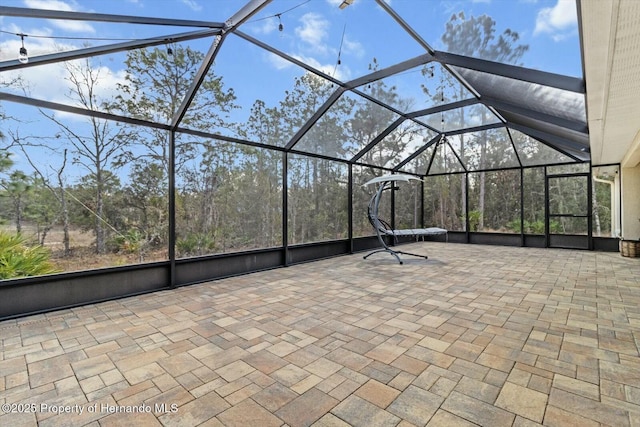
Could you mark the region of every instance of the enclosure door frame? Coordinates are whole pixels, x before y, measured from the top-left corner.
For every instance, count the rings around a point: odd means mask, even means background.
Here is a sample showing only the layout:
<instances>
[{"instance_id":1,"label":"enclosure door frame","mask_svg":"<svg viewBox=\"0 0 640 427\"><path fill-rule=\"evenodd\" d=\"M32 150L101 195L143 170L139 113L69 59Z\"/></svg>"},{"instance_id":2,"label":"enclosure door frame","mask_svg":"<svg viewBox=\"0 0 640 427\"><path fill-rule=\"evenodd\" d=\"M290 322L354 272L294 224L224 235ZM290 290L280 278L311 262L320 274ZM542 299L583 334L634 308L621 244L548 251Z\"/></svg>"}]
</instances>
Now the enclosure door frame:
<instances>
[{"instance_id":1,"label":"enclosure door frame","mask_svg":"<svg viewBox=\"0 0 640 427\"><path fill-rule=\"evenodd\" d=\"M559 248L578 249L593 250L592 198L592 184L591 173L590 172L579 173L545 174L545 247L550 248ZM582 178L586 181L587 199L586 212L551 212L551 205L550 181L558 179L572 179L574 178ZM553 218L586 218L587 224L587 235L556 233L552 233L550 225Z\"/></svg>"}]
</instances>

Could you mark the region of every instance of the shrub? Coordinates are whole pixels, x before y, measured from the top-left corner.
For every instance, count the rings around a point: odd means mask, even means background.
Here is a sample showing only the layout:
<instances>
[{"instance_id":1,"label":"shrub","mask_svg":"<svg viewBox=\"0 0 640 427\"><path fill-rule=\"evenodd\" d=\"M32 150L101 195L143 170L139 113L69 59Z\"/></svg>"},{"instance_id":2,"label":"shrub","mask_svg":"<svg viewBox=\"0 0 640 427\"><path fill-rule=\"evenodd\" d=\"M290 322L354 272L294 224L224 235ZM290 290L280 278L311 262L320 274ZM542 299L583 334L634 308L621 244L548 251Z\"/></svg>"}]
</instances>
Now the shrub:
<instances>
[{"instance_id":1,"label":"shrub","mask_svg":"<svg viewBox=\"0 0 640 427\"><path fill-rule=\"evenodd\" d=\"M18 234L11 234L0 231L0 279L7 279L19 277L41 275L54 273L58 271L49 260L50 256L50 252L45 248L39 245L33 246L29 246L25 238Z\"/></svg>"},{"instance_id":2,"label":"shrub","mask_svg":"<svg viewBox=\"0 0 640 427\"><path fill-rule=\"evenodd\" d=\"M216 246L214 237L206 233L190 233L183 238L176 241L176 246L179 256L193 256L209 254L215 251Z\"/></svg>"},{"instance_id":3,"label":"shrub","mask_svg":"<svg viewBox=\"0 0 640 427\"><path fill-rule=\"evenodd\" d=\"M478 231L480 220L482 216L481 212L477 210L472 210L470 211L469 212L469 227L470 231ZM461 216L460 219L464 224L466 220L465 216Z\"/></svg>"},{"instance_id":4,"label":"shrub","mask_svg":"<svg viewBox=\"0 0 640 427\"><path fill-rule=\"evenodd\" d=\"M524 230L525 234L532 234L541 235L545 234L545 224L543 220L538 220L531 222L524 220ZM560 223L554 220L551 220L549 225L551 234L562 233L562 227ZM518 233L520 232L520 220L514 220L507 223L507 228L514 231Z\"/></svg>"},{"instance_id":5,"label":"shrub","mask_svg":"<svg viewBox=\"0 0 640 427\"><path fill-rule=\"evenodd\" d=\"M140 253L143 247L144 239L141 233L136 230L130 230L123 234L117 235L110 240L108 244L109 249L113 252L132 254Z\"/></svg>"}]
</instances>

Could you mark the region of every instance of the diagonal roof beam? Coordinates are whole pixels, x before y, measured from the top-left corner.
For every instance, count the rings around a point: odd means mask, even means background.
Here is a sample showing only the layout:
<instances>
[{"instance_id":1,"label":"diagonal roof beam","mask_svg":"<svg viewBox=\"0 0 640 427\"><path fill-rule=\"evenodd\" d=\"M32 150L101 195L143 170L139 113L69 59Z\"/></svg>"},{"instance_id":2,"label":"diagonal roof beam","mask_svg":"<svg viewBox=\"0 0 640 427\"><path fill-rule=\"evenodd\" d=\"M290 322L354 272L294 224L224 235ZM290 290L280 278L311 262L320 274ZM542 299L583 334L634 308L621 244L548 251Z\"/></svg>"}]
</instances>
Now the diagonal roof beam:
<instances>
[{"instance_id":1,"label":"diagonal roof beam","mask_svg":"<svg viewBox=\"0 0 640 427\"><path fill-rule=\"evenodd\" d=\"M389 126L379 134L369 143L354 156L352 158L349 162L356 162L365 154L397 128L400 124L406 120L403 116L397 119Z\"/></svg>"},{"instance_id":2,"label":"diagonal roof beam","mask_svg":"<svg viewBox=\"0 0 640 427\"><path fill-rule=\"evenodd\" d=\"M173 129L178 126L184 117L189 106L195 97L197 92L205 78L222 44L225 34L217 36L206 54L200 67L197 71L193 81L181 103L173 117L171 123Z\"/></svg>"},{"instance_id":3,"label":"diagonal roof beam","mask_svg":"<svg viewBox=\"0 0 640 427\"><path fill-rule=\"evenodd\" d=\"M542 131L526 126L514 123L508 122L507 125L509 128L517 130L523 133L568 156L576 160L582 161L586 159L580 158L575 154L571 154L570 152L583 152L585 157L589 158L589 147L575 142L565 138Z\"/></svg>"},{"instance_id":4,"label":"diagonal roof beam","mask_svg":"<svg viewBox=\"0 0 640 427\"><path fill-rule=\"evenodd\" d=\"M561 75L507 64L480 59L439 51L433 54L435 60L442 63L500 76L570 91L585 94L585 83L583 79Z\"/></svg>"},{"instance_id":5,"label":"diagonal roof beam","mask_svg":"<svg viewBox=\"0 0 640 427\"><path fill-rule=\"evenodd\" d=\"M325 73L312 67L305 63L282 52L259 40L254 38L243 32L237 30L232 33L238 36L288 61L306 70L307 71L317 75L337 85L344 87L344 83Z\"/></svg>"},{"instance_id":6,"label":"diagonal roof beam","mask_svg":"<svg viewBox=\"0 0 640 427\"><path fill-rule=\"evenodd\" d=\"M126 123L136 125L159 129L170 130L169 125L152 122L113 114L104 112L98 111L47 101L32 98L23 96L0 92L0 100L3 100L46 109L65 112L73 114Z\"/></svg>"},{"instance_id":7,"label":"diagonal roof beam","mask_svg":"<svg viewBox=\"0 0 640 427\"><path fill-rule=\"evenodd\" d=\"M346 90L340 86L336 91L334 91L330 97L325 101L323 105L319 107L313 115L296 133L286 145L285 148L287 150L291 150L299 141L310 129L327 111L338 99L343 93Z\"/></svg>"},{"instance_id":8,"label":"diagonal roof beam","mask_svg":"<svg viewBox=\"0 0 640 427\"><path fill-rule=\"evenodd\" d=\"M510 129L507 126L506 130L510 143L511 146L518 162L519 167L522 167L523 165L519 152L514 141L514 139Z\"/></svg>"},{"instance_id":9,"label":"diagonal roof beam","mask_svg":"<svg viewBox=\"0 0 640 427\"><path fill-rule=\"evenodd\" d=\"M24 8L0 6L0 16L11 16L18 17L84 21L101 22L156 25L163 26L197 27L210 28L224 28L224 23L216 22L176 19L145 17L125 15L120 15L77 12Z\"/></svg>"},{"instance_id":10,"label":"diagonal roof beam","mask_svg":"<svg viewBox=\"0 0 640 427\"><path fill-rule=\"evenodd\" d=\"M394 173L395 172L402 168L408 163L423 153L423 152L436 143L442 138L442 134L438 134L424 145L417 150L412 154L393 168Z\"/></svg>"},{"instance_id":11,"label":"diagonal roof beam","mask_svg":"<svg viewBox=\"0 0 640 427\"><path fill-rule=\"evenodd\" d=\"M456 151L447 138L443 139L459 163L462 168L464 172L468 172L468 170L465 164Z\"/></svg>"},{"instance_id":12,"label":"diagonal roof beam","mask_svg":"<svg viewBox=\"0 0 640 427\"><path fill-rule=\"evenodd\" d=\"M221 35L217 36L204 58L202 63L195 75L192 83L187 91L183 100L180 106L177 110L172 120L172 128L177 127L184 117L189 106L195 97L197 92L205 78L218 53L226 34L234 30L271 1L272 0L252 0L226 21L224 30Z\"/></svg>"},{"instance_id":13,"label":"diagonal roof beam","mask_svg":"<svg viewBox=\"0 0 640 427\"><path fill-rule=\"evenodd\" d=\"M435 51L424 39L395 12L390 6L387 1L383 0L376 0L376 3L386 12L417 42L431 55L433 55Z\"/></svg>"},{"instance_id":14,"label":"diagonal roof beam","mask_svg":"<svg viewBox=\"0 0 640 427\"><path fill-rule=\"evenodd\" d=\"M530 109L523 106L510 103L487 97L483 97L481 100L483 104L493 107L499 111L507 111L525 116L537 120L575 131L585 134L589 134L587 124L583 122L563 118Z\"/></svg>"},{"instance_id":15,"label":"diagonal roof beam","mask_svg":"<svg viewBox=\"0 0 640 427\"><path fill-rule=\"evenodd\" d=\"M460 129L457 130L444 132L445 136L451 136L463 134L468 133L479 132L487 130L497 129L498 128L505 127L505 123L500 122L484 125L472 127Z\"/></svg>"},{"instance_id":16,"label":"diagonal roof beam","mask_svg":"<svg viewBox=\"0 0 640 427\"><path fill-rule=\"evenodd\" d=\"M451 103L439 105L434 107L413 112L407 115L410 118L417 118L423 116L464 107L477 104L481 101L475 98L471 98L466 100L456 101Z\"/></svg>"},{"instance_id":17,"label":"diagonal roof beam","mask_svg":"<svg viewBox=\"0 0 640 427\"><path fill-rule=\"evenodd\" d=\"M346 89L351 89L366 84L382 79L418 66L423 65L433 60L432 56L428 54L424 54L419 56L372 73L350 81L345 84Z\"/></svg>"},{"instance_id":18,"label":"diagonal roof beam","mask_svg":"<svg viewBox=\"0 0 640 427\"><path fill-rule=\"evenodd\" d=\"M0 62L0 72L60 62L113 53L147 47L208 37L220 34L222 29L211 29L209 30L201 30L158 37L93 47L84 48L71 51L61 52L45 55L30 57L28 63L24 64L20 63L17 59L8 61Z\"/></svg>"},{"instance_id":19,"label":"diagonal roof beam","mask_svg":"<svg viewBox=\"0 0 640 427\"><path fill-rule=\"evenodd\" d=\"M258 12L273 0L251 0L225 22L225 31L232 31L242 24Z\"/></svg>"}]
</instances>

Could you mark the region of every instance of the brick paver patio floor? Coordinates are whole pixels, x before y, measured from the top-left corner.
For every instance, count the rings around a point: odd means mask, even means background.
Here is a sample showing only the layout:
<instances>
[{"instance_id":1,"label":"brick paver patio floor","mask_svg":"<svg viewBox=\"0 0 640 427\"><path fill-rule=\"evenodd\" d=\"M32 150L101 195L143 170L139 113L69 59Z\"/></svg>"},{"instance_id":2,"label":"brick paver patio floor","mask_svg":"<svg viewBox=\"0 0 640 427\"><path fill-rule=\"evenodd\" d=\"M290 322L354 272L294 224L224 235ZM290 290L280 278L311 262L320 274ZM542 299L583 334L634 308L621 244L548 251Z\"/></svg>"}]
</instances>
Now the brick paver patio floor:
<instances>
[{"instance_id":1,"label":"brick paver patio floor","mask_svg":"<svg viewBox=\"0 0 640 427\"><path fill-rule=\"evenodd\" d=\"M429 260L406 257L404 266L385 253L364 260L357 254L104 303L0 322L0 403L4 403L0 426L287 426L492 426L577 425L640 426L640 259L622 258L619 254L550 249L514 248L425 242L403 246L404 250L429 253Z\"/></svg>"}]
</instances>

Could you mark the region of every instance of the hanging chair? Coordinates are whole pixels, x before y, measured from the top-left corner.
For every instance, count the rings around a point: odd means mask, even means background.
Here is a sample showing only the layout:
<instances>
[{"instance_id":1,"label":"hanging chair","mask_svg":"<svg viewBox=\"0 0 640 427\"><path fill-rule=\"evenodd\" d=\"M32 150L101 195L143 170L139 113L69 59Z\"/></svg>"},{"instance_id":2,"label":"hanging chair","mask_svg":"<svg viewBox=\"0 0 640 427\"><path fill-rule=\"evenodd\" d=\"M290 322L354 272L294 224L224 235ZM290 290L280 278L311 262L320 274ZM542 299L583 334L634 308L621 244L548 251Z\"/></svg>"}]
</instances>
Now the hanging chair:
<instances>
[{"instance_id":1,"label":"hanging chair","mask_svg":"<svg viewBox=\"0 0 640 427\"><path fill-rule=\"evenodd\" d=\"M376 253L383 252L387 252L396 258L400 264L404 264L399 254L414 256L429 259L426 255L417 254L394 250L389 247L383 236L392 236L394 243L398 243L398 236L412 236L417 239L426 236L447 234L447 230L441 228L435 227L415 229L394 229L385 221L379 217L379 206L381 197L384 191L392 189L397 182L409 182L412 180L422 181L420 179L413 176L401 174L379 176L370 180L363 185L378 185L377 189L370 201L368 207L368 218L375 231L379 241L383 248L374 251L362 257L365 259Z\"/></svg>"}]
</instances>

